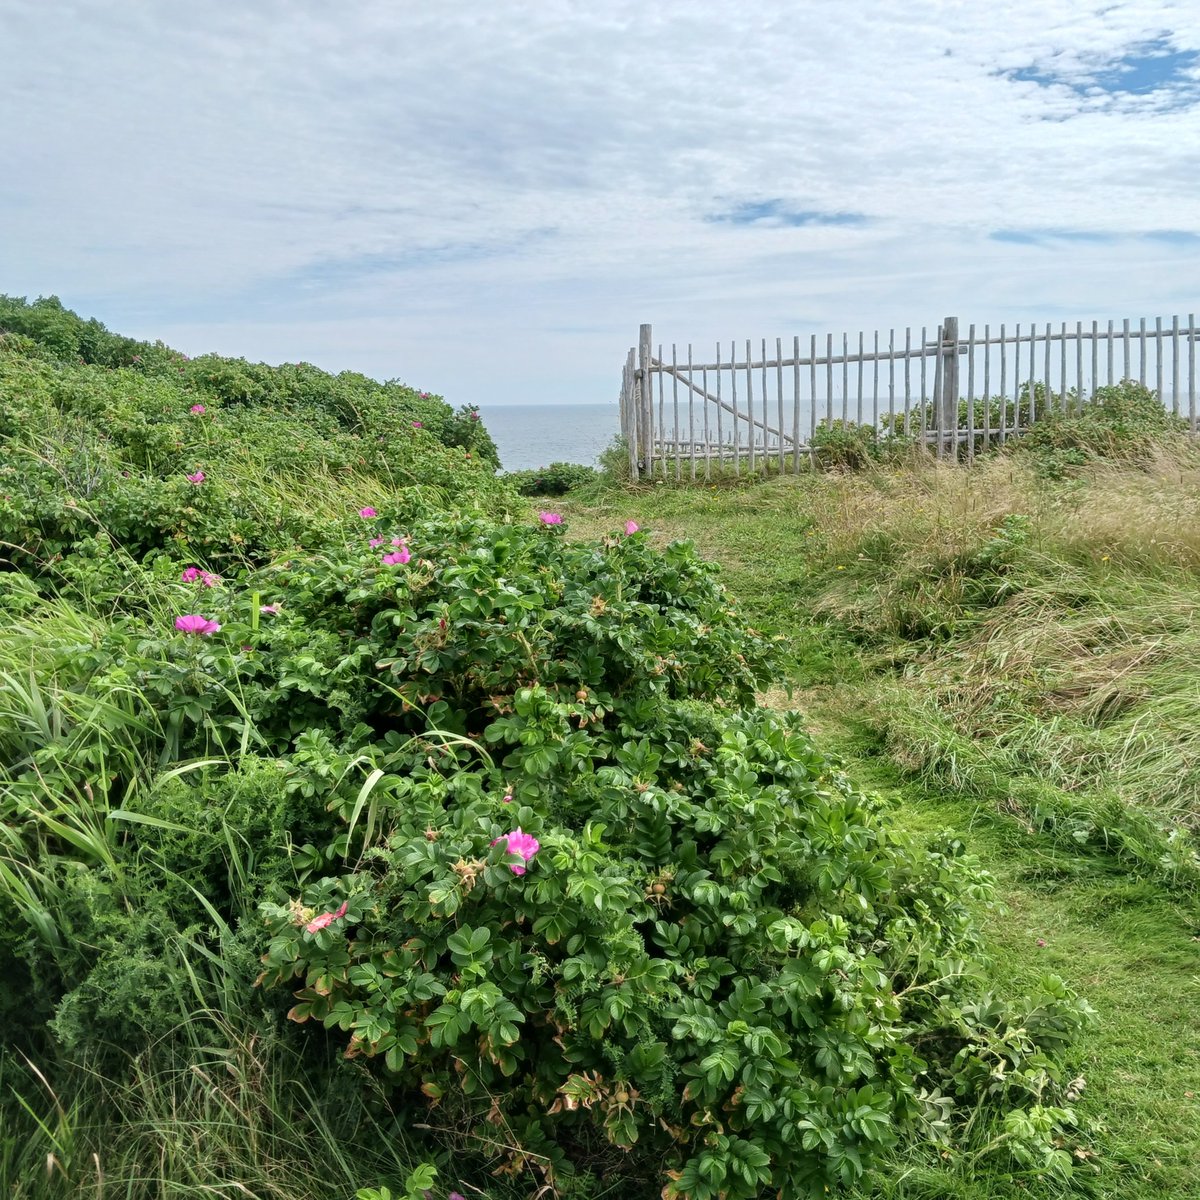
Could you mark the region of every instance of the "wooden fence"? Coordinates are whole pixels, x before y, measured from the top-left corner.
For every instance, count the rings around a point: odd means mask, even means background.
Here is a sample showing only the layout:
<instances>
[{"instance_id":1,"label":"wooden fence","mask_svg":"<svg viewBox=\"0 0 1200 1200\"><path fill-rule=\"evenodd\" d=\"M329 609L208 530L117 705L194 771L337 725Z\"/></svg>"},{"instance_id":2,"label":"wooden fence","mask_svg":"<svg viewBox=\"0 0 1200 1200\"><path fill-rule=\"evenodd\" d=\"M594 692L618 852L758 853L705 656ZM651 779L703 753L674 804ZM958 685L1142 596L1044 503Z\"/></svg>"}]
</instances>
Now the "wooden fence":
<instances>
[{"instance_id":1,"label":"wooden fence","mask_svg":"<svg viewBox=\"0 0 1200 1200\"><path fill-rule=\"evenodd\" d=\"M933 327L871 334L794 338L787 348L779 337L771 348L766 341L717 344L714 356L698 355L692 346L654 349L650 325L641 326L638 346L630 350L621 374L620 417L633 478L710 475L713 463L755 473L775 463L780 471L797 471L817 453L822 430L852 424L908 435L938 454L973 458L977 450L1021 434L1050 410L1071 410L1088 402L1099 387L1131 379L1154 388L1162 401L1197 433L1196 323L1191 313L1184 322L1180 317L1132 320L1053 325L968 326L964 338L957 317Z\"/></svg>"}]
</instances>

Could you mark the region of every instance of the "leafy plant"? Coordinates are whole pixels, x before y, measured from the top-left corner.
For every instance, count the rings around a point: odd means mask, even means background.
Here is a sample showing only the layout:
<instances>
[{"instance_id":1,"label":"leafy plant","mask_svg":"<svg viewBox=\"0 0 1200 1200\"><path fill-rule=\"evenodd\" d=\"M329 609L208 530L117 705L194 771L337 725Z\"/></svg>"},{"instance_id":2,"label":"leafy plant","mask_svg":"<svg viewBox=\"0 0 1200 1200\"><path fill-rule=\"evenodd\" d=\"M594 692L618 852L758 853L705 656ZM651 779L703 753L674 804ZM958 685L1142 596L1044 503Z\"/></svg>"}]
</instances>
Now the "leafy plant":
<instances>
[{"instance_id":1,"label":"leafy plant","mask_svg":"<svg viewBox=\"0 0 1200 1200\"><path fill-rule=\"evenodd\" d=\"M557 462L538 469L507 472L505 478L521 495L559 497L578 487L595 481L598 473L594 467L562 462Z\"/></svg>"}]
</instances>

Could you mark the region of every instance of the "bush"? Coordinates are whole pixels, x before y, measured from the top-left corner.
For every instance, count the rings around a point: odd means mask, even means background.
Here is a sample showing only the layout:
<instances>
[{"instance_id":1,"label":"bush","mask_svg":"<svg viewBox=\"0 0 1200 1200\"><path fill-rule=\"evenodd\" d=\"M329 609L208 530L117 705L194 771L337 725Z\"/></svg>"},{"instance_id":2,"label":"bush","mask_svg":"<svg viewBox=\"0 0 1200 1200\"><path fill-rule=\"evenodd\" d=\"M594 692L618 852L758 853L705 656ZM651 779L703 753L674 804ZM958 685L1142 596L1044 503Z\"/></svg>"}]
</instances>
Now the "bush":
<instances>
[{"instance_id":1,"label":"bush","mask_svg":"<svg viewBox=\"0 0 1200 1200\"><path fill-rule=\"evenodd\" d=\"M1035 455L1043 475L1060 478L1071 469L1099 459L1134 463L1149 460L1156 445L1165 438L1182 434L1187 428L1186 422L1168 411L1155 392L1132 380L1124 380L1118 384L1098 388L1090 401L1082 407L1065 412L1057 408L1043 415L1028 433L1013 442L1013 451Z\"/></svg>"},{"instance_id":2,"label":"bush","mask_svg":"<svg viewBox=\"0 0 1200 1200\"><path fill-rule=\"evenodd\" d=\"M859 469L881 458L881 446L878 431L874 426L861 425L835 418L832 422L820 424L811 436L812 461L819 469Z\"/></svg>"},{"instance_id":3,"label":"bush","mask_svg":"<svg viewBox=\"0 0 1200 1200\"><path fill-rule=\"evenodd\" d=\"M559 497L576 488L595 481L599 474L594 467L562 462L558 462L536 470L525 470L506 473L505 478L520 495L532 496Z\"/></svg>"}]
</instances>

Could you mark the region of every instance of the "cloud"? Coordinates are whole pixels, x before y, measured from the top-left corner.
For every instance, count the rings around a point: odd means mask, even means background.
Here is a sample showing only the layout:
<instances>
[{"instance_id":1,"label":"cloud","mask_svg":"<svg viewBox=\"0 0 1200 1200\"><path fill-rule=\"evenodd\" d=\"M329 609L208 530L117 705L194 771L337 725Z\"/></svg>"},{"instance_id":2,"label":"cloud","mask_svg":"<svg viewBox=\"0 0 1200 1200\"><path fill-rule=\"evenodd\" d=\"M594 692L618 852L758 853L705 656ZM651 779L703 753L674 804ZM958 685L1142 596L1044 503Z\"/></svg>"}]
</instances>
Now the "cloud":
<instances>
[{"instance_id":1,"label":"cloud","mask_svg":"<svg viewBox=\"0 0 1200 1200\"><path fill-rule=\"evenodd\" d=\"M950 311L979 322L1063 312L1086 318L1155 311L1189 287L1200 261L1195 114L1176 103L1196 74L1200 11L1194 4L1142 0L1103 9L1065 0L908 8L874 0L800 20L772 1L667 0L649 9L630 0L406 6L373 0L339 8L303 0L247 0L235 7L6 0L6 69L1 84L0 291L52 294L123 332L173 340L190 353L211 350L403 377L459 400L608 399L640 321L680 343L934 323Z\"/></svg>"}]
</instances>

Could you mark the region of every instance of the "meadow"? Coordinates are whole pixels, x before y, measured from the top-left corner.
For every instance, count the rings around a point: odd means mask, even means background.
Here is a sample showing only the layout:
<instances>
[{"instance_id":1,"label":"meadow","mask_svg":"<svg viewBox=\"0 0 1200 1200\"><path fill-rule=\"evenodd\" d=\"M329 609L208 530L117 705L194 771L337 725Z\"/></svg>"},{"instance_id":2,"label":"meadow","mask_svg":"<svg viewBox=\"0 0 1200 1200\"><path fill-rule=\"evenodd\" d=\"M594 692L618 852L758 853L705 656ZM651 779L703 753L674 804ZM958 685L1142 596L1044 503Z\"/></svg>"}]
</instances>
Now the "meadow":
<instances>
[{"instance_id":1,"label":"meadow","mask_svg":"<svg viewBox=\"0 0 1200 1200\"><path fill-rule=\"evenodd\" d=\"M1127 388L1090 413L968 469L869 446L798 477L629 488L613 473L505 479L478 414L415 388L295 364L272 368L124 339L50 301L0 301L0 881L0 1188L15 1200L208 1196L405 1198L854 1196L862 1198L1197 1195L1197 690L1191 682L1200 560L1200 458Z\"/></svg>"}]
</instances>

